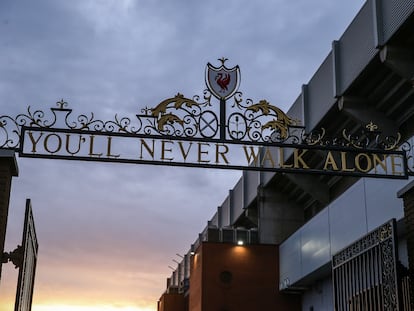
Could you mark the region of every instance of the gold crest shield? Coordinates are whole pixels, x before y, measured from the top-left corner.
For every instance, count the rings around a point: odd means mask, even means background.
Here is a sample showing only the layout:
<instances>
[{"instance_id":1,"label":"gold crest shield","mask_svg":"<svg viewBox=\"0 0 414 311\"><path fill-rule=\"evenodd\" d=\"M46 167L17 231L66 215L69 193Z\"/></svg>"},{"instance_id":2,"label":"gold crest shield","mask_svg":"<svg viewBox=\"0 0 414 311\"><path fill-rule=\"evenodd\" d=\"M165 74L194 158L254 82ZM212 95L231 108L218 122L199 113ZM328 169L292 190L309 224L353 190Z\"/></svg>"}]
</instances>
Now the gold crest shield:
<instances>
[{"instance_id":1,"label":"gold crest shield","mask_svg":"<svg viewBox=\"0 0 414 311\"><path fill-rule=\"evenodd\" d=\"M217 98L221 100L225 100L233 96L237 92L240 82L240 69L238 65L232 68L227 68L224 64L225 60L224 58L219 60L223 63L220 67L216 67L209 63L207 64L206 69L205 78L207 87L210 92Z\"/></svg>"}]
</instances>

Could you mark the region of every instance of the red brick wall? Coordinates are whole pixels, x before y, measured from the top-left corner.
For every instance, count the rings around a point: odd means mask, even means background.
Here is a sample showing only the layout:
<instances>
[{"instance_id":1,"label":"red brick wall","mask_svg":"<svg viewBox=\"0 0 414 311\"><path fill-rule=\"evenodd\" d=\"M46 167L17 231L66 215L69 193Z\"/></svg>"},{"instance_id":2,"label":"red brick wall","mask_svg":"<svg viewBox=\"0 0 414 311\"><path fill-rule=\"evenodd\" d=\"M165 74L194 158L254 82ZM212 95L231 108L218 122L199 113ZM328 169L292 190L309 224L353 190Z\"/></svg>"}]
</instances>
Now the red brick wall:
<instances>
[{"instance_id":1,"label":"red brick wall","mask_svg":"<svg viewBox=\"0 0 414 311\"><path fill-rule=\"evenodd\" d=\"M195 255L192 257L191 264L190 281L189 279L190 284L189 291L189 311L202 311L202 292L204 288L202 283L203 279L203 268L204 270L203 261L203 248L204 247L200 246L197 251Z\"/></svg>"},{"instance_id":2,"label":"red brick wall","mask_svg":"<svg viewBox=\"0 0 414 311\"><path fill-rule=\"evenodd\" d=\"M291 311L301 310L300 296L284 295L280 294L278 290L279 276L279 270L278 247L273 245L251 245L241 246L223 243L203 243L194 257L190 281L189 311L250 311L254 310Z\"/></svg>"},{"instance_id":3,"label":"red brick wall","mask_svg":"<svg viewBox=\"0 0 414 311\"><path fill-rule=\"evenodd\" d=\"M184 296L185 295L176 293L172 294L170 294L166 293L162 295L158 304L158 311L186 311L185 300Z\"/></svg>"}]
</instances>

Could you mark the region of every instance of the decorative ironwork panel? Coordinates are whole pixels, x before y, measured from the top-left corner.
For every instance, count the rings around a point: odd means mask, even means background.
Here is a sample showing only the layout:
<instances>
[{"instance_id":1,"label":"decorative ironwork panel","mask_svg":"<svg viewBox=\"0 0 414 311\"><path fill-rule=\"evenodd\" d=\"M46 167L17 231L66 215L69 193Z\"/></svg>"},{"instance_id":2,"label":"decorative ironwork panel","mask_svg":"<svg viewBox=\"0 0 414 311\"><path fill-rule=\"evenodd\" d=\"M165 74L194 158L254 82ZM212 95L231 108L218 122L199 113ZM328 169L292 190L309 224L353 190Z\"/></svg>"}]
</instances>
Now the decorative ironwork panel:
<instances>
[{"instance_id":1,"label":"decorative ironwork panel","mask_svg":"<svg viewBox=\"0 0 414 311\"><path fill-rule=\"evenodd\" d=\"M330 136L323 127L307 133L300 121L289 117L281 109L265 100L244 99L238 88L240 80L240 67L227 68L223 57L220 68L208 64L206 70L206 89L201 96L186 97L180 93L163 101L151 108L145 107L132 117L115 115L112 120L102 120L95 117L94 113L76 115L63 98L49 111L27 108L27 112L14 116L0 115L0 148L13 149L23 157L28 157L166 165L271 171L284 172L345 175L374 177L407 178L413 166L407 166L407 159L412 159L412 146L405 141L402 151L398 149L402 143L400 133L385 137L376 124L371 122L358 130L340 129L340 136ZM324 158L313 166L307 160L312 158L313 150L325 152ZM123 150L132 150L129 146L134 145L141 153L125 154L120 150L114 150L117 144ZM107 147L100 151L93 149L98 145Z\"/></svg>"},{"instance_id":2,"label":"decorative ironwork panel","mask_svg":"<svg viewBox=\"0 0 414 311\"><path fill-rule=\"evenodd\" d=\"M368 234L351 245L334 255L332 261L332 272L334 288L334 307L336 311L371 310L384 310L395 311L399 310L397 270L396 233L396 224L395 220L391 220Z\"/></svg>"},{"instance_id":3,"label":"decorative ironwork panel","mask_svg":"<svg viewBox=\"0 0 414 311\"><path fill-rule=\"evenodd\" d=\"M14 117L0 114L0 148L20 150L22 127L45 129L64 129L74 131L92 131L96 133L113 133L135 135L145 135L181 139L197 138L211 141L248 142L260 143L285 142L308 144L313 145L320 136L321 132L305 135L303 127L298 125L299 121L291 119L279 108L264 100L254 103L250 98L244 102L239 91L234 97L234 102L230 108L236 108L230 112L226 120L222 120L212 108L211 95L206 89L202 101L198 95L188 99L181 94L165 100L153 108L145 108L133 118L115 115L114 119L105 121L96 119L94 113L73 115L73 111L63 99L56 103L57 107L50 108L50 114L40 110L34 110L29 106L26 113L19 114ZM226 131L224 138L219 136L220 127L224 127Z\"/></svg>"},{"instance_id":4,"label":"decorative ironwork panel","mask_svg":"<svg viewBox=\"0 0 414 311\"><path fill-rule=\"evenodd\" d=\"M115 115L113 120L105 120L96 119L94 113L73 115L73 111L63 99L56 103L57 107L50 108L50 114L40 110L34 110L29 106L26 113L22 113L15 116L0 115L0 148L20 150L21 146L22 127L44 129L63 129L75 132L92 132L102 134L146 135L150 136L180 139L199 138L214 142L245 143L268 143L276 145L288 145L345 147L380 151L397 149L402 136L398 133L394 136L382 137L381 132L376 125L372 123L368 124L358 132L349 134L345 128L341 137L330 137L323 128L308 133L304 133L304 127L300 125L300 121L291 119L279 108L264 100L254 103L251 99L243 100L240 92L236 93L232 107L237 109L230 111L226 121L220 120L215 111L208 109L211 105L211 94L205 89L202 102L199 96L195 96L191 99L179 94L163 101L154 108L145 108L133 118ZM220 127L224 127L226 131L225 137L218 137ZM411 150L412 146L406 141L406 148Z\"/></svg>"}]
</instances>

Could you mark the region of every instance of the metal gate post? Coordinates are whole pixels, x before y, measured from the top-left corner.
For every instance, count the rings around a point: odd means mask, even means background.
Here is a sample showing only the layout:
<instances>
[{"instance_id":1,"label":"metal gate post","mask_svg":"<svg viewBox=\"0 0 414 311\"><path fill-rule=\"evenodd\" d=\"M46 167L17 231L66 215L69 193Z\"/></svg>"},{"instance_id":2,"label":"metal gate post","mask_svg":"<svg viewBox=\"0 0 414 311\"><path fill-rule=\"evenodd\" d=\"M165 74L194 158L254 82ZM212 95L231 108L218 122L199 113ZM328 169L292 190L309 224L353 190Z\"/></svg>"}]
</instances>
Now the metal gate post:
<instances>
[{"instance_id":1,"label":"metal gate post","mask_svg":"<svg viewBox=\"0 0 414 311\"><path fill-rule=\"evenodd\" d=\"M404 203L404 216L406 229L407 243L407 247L409 266L409 282L410 292L411 310L414 309L414 267L414 181L412 181L397 193L398 198L402 198Z\"/></svg>"},{"instance_id":2,"label":"metal gate post","mask_svg":"<svg viewBox=\"0 0 414 311\"><path fill-rule=\"evenodd\" d=\"M13 176L18 176L18 171L17 162L15 156L15 152L11 150L0 149L0 281L1 279L1 275L3 259L5 238L6 234L7 221L8 215L10 194L11 188L11 181Z\"/></svg>"}]
</instances>

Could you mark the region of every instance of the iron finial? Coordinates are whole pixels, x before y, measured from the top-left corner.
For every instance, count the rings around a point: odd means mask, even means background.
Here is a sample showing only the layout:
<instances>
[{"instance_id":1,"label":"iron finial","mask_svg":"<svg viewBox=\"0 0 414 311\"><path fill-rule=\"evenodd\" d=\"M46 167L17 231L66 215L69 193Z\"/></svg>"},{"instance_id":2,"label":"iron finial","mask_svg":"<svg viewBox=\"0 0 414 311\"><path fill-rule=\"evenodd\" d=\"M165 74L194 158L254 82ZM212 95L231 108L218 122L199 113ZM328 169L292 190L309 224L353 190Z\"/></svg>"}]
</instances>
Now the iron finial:
<instances>
[{"instance_id":1,"label":"iron finial","mask_svg":"<svg viewBox=\"0 0 414 311\"><path fill-rule=\"evenodd\" d=\"M371 132L375 132L373 131L378 130L378 126L371 121L370 120L370 124L369 122L365 127Z\"/></svg>"},{"instance_id":2,"label":"iron finial","mask_svg":"<svg viewBox=\"0 0 414 311\"><path fill-rule=\"evenodd\" d=\"M221 61L222 65L224 66L225 61L229 60L228 59L224 57L221 58L217 60Z\"/></svg>"},{"instance_id":3,"label":"iron finial","mask_svg":"<svg viewBox=\"0 0 414 311\"><path fill-rule=\"evenodd\" d=\"M59 109L64 109L64 107L68 105L66 101L64 101L63 97L60 101L56 102L57 105Z\"/></svg>"}]
</instances>

